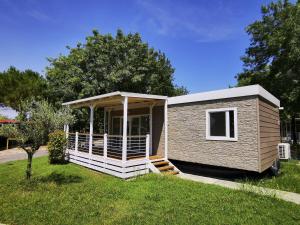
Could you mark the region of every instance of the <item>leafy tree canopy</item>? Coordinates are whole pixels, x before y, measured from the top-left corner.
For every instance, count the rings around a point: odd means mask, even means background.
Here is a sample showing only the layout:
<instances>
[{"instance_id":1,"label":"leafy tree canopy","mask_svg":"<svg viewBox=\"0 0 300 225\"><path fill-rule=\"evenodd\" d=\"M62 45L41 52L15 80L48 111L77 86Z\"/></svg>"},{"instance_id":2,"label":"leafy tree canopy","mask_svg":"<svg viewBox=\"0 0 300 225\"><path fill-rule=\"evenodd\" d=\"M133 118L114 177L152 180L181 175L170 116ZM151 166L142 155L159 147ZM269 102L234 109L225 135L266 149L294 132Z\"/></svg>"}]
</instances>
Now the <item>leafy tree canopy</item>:
<instances>
[{"instance_id":1,"label":"leafy tree canopy","mask_svg":"<svg viewBox=\"0 0 300 225\"><path fill-rule=\"evenodd\" d=\"M22 101L29 99L33 97L37 99L43 96L46 84L45 79L38 74L38 73L31 70L20 71L14 67L10 67L9 69L0 73L0 103L4 103L6 105L11 107L16 110L20 110L19 107Z\"/></svg>"},{"instance_id":2,"label":"leafy tree canopy","mask_svg":"<svg viewBox=\"0 0 300 225\"><path fill-rule=\"evenodd\" d=\"M47 143L49 133L57 129L62 129L64 124L72 124L74 121L74 116L71 115L69 108L65 107L59 110L55 110L48 102L44 100L40 101L29 100L21 103L21 110L17 118L19 122L18 126L7 125L0 127L0 135L6 137L12 137L16 138L19 146L27 153L28 157L28 164L26 173L26 177L30 179L31 173L31 167L33 154L43 145Z\"/></svg>"},{"instance_id":3,"label":"leafy tree canopy","mask_svg":"<svg viewBox=\"0 0 300 225\"><path fill-rule=\"evenodd\" d=\"M174 69L164 54L149 47L148 44L142 42L140 35L138 33L125 35L119 29L115 37L110 34L103 35L94 29L93 35L86 38L86 43L82 44L80 43L74 48L67 47L69 50L69 54L65 56L62 55L57 58L49 59L50 65L46 70L47 78L50 89L48 95L52 102L59 102L72 100L106 93L114 91L125 91L166 95L170 96L183 94L187 92L186 88L174 86L173 79Z\"/></svg>"},{"instance_id":4,"label":"leafy tree canopy","mask_svg":"<svg viewBox=\"0 0 300 225\"><path fill-rule=\"evenodd\" d=\"M281 100L281 104L285 107L287 113L291 115L300 111L300 0L294 4L286 0L275 2L261 8L262 18L247 26L247 32L251 38L251 43L242 59L244 63L244 71L237 76L239 86L254 84L260 84Z\"/></svg>"}]
</instances>

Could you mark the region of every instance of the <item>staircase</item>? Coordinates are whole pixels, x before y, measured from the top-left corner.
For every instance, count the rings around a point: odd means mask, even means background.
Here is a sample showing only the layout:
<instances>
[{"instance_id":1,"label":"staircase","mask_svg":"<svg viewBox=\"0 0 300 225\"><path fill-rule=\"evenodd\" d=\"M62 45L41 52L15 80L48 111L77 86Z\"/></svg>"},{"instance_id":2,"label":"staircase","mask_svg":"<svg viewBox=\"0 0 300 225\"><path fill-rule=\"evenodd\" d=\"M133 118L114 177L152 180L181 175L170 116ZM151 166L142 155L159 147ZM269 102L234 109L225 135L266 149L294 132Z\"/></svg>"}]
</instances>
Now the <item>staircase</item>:
<instances>
[{"instance_id":1,"label":"staircase","mask_svg":"<svg viewBox=\"0 0 300 225\"><path fill-rule=\"evenodd\" d=\"M164 175L176 175L180 173L180 171L170 162L159 156L151 156L150 159L150 166L149 166L151 171L155 173L160 173Z\"/></svg>"}]
</instances>

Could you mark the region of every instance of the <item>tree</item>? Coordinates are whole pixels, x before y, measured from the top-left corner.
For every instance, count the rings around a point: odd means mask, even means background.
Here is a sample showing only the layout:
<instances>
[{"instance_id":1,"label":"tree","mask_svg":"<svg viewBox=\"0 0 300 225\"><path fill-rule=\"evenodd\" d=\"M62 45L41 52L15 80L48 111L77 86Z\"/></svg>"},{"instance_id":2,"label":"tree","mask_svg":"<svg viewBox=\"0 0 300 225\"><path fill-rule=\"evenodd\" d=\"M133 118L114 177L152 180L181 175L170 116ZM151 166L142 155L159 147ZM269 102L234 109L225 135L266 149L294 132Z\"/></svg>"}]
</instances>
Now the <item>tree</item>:
<instances>
[{"instance_id":1,"label":"tree","mask_svg":"<svg viewBox=\"0 0 300 225\"><path fill-rule=\"evenodd\" d=\"M44 96L44 91L46 88L46 84L45 79L36 72L30 70L20 71L14 67L10 67L9 69L0 73L0 103L4 103L6 105L11 107L16 110L20 110L19 107L22 101L32 98L40 99Z\"/></svg>"},{"instance_id":2,"label":"tree","mask_svg":"<svg viewBox=\"0 0 300 225\"><path fill-rule=\"evenodd\" d=\"M1 114L0 115L0 120L6 120L9 119L5 116Z\"/></svg>"},{"instance_id":3,"label":"tree","mask_svg":"<svg viewBox=\"0 0 300 225\"><path fill-rule=\"evenodd\" d=\"M18 126L7 125L0 128L0 135L7 137L12 137L17 139L18 146L24 150L27 154L28 158L26 173L26 178L30 179L32 171L32 159L35 152L43 145L47 142L49 133L57 129L61 129L63 126L63 124L70 124L75 120L71 114L69 109L65 107L62 109L55 111L53 107L46 101L42 100L43 101L30 101L22 102L22 110L19 114L18 118L19 124Z\"/></svg>"},{"instance_id":4,"label":"tree","mask_svg":"<svg viewBox=\"0 0 300 225\"><path fill-rule=\"evenodd\" d=\"M120 29L114 38L111 34L101 35L98 31L94 30L92 36L87 36L85 45L80 43L74 48L67 47L69 50L69 54L65 56L62 55L54 59L49 59L50 65L46 70L46 76L49 86L49 90L48 95L51 102L58 104L64 101L68 101L115 91L125 91L166 95L172 96L187 93L186 89L173 84L173 77L174 69L164 54L160 52L148 47L148 44L142 42L139 33L124 35Z\"/></svg>"},{"instance_id":5,"label":"tree","mask_svg":"<svg viewBox=\"0 0 300 225\"><path fill-rule=\"evenodd\" d=\"M243 72L237 75L238 86L253 84L259 84L268 90L281 100L281 104L285 109L285 116L294 120L297 112L300 112L300 1L298 0L295 4L291 3L287 0L269 4L261 8L262 15L261 19L251 24L247 27L247 32L251 38L251 43L242 59L244 66ZM294 131L293 139L296 140L295 129Z\"/></svg>"}]
</instances>

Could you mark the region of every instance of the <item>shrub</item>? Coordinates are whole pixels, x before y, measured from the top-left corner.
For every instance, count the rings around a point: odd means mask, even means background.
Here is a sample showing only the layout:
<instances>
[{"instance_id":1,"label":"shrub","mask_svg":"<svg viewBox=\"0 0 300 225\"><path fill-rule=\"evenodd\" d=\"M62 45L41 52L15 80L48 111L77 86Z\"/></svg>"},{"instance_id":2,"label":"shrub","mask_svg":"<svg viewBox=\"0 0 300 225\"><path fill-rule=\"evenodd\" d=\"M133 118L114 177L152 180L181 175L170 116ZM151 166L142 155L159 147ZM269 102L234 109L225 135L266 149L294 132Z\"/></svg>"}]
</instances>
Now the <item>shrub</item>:
<instances>
[{"instance_id":1,"label":"shrub","mask_svg":"<svg viewBox=\"0 0 300 225\"><path fill-rule=\"evenodd\" d=\"M49 163L52 164L56 164L65 163L66 150L67 140L63 131L58 131L58 130L51 133L49 135L48 149L49 153Z\"/></svg>"},{"instance_id":2,"label":"shrub","mask_svg":"<svg viewBox=\"0 0 300 225\"><path fill-rule=\"evenodd\" d=\"M300 144L294 143L295 144L291 144L291 150L292 158L295 159L300 159Z\"/></svg>"}]
</instances>

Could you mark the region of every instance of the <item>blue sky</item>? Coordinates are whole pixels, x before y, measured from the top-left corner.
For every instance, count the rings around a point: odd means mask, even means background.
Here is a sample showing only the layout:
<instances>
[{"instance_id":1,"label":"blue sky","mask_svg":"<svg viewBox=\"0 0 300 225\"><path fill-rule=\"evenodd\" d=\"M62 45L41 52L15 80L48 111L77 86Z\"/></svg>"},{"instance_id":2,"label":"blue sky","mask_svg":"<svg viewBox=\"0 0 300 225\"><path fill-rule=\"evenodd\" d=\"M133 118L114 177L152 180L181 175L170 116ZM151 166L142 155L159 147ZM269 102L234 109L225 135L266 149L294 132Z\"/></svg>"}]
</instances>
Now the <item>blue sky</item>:
<instances>
[{"instance_id":1,"label":"blue sky","mask_svg":"<svg viewBox=\"0 0 300 225\"><path fill-rule=\"evenodd\" d=\"M156 49L165 52L175 69L175 84L186 86L191 93L202 91L225 88L236 83L234 76L243 69L240 59L249 43L249 38L244 30L246 26L260 17L260 8L262 4L268 4L269 0L214 0L182 1L162 0L156 1L136 0L120 1L112 0L108 1L54 0L0 0L0 71L4 70L13 65L22 70L29 68L44 74L44 69L48 64L46 57L57 57L60 53L67 54L66 45L75 46L77 42L84 42L85 37L91 34L92 29L97 29L102 33L110 33L115 34L117 28L121 28L126 32L139 32L142 36L143 40Z\"/></svg>"}]
</instances>

